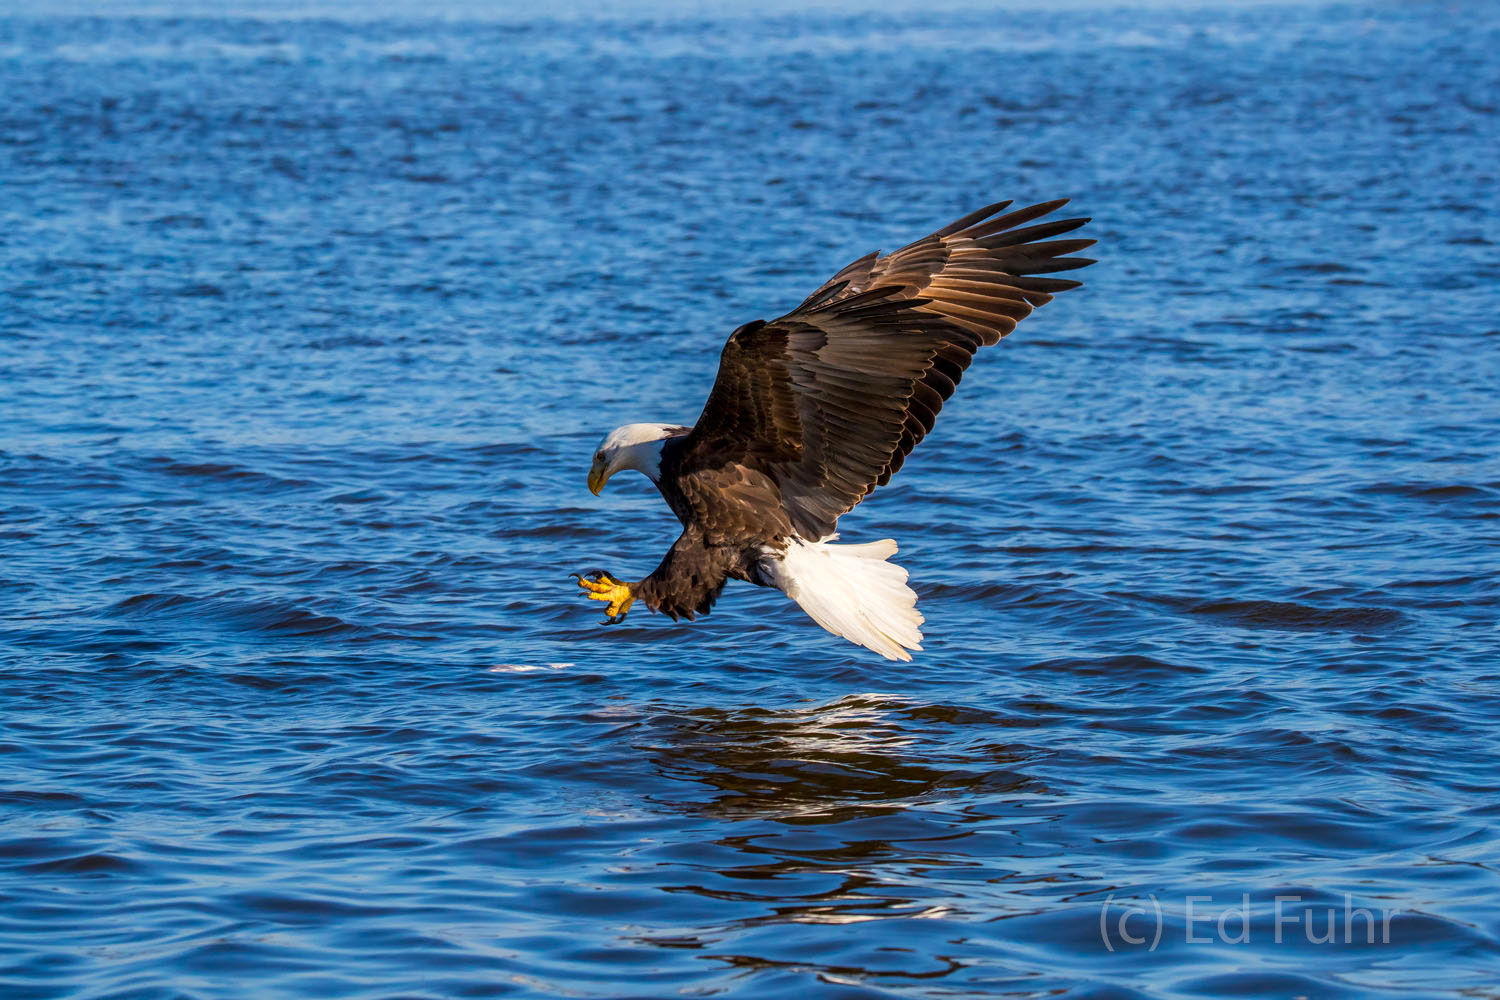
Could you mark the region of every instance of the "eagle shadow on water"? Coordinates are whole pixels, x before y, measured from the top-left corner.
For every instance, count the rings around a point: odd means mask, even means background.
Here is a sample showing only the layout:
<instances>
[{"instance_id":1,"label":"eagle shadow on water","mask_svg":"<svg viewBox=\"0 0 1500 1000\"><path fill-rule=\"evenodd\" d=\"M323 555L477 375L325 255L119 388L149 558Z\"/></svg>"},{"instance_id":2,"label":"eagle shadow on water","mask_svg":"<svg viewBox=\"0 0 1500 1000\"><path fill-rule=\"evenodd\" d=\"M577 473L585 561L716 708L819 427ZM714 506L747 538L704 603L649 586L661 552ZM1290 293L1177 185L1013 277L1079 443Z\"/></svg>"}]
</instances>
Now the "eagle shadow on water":
<instances>
[{"instance_id":1,"label":"eagle shadow on water","mask_svg":"<svg viewBox=\"0 0 1500 1000\"><path fill-rule=\"evenodd\" d=\"M896 661L921 648L921 616L905 569L888 561L898 550L894 539L836 545L838 519L893 476L928 432L980 347L996 344L1033 310L1081 282L1046 275L1087 266L1092 259L1068 256L1094 244L1092 239L1053 239L1090 221L1077 218L1031 224L1066 204L1066 198L1008 212L1009 201L986 206L891 254L868 254L843 268L791 312L771 322L758 320L736 328L723 348L715 384L695 426L631 423L606 434L593 457L588 486L597 495L613 473L628 469L646 474L683 524L683 531L654 572L638 582L621 581L602 569L574 574L589 598L607 602L607 623L620 623L636 600L675 619L707 614L730 578L781 590L827 630Z\"/></svg>"},{"instance_id":2,"label":"eagle shadow on water","mask_svg":"<svg viewBox=\"0 0 1500 1000\"><path fill-rule=\"evenodd\" d=\"M731 819L766 818L794 825L836 824L857 818L899 814L910 808L975 796L1009 796L1044 793L1045 784L1025 773L1029 751L985 742L957 750L949 744L933 745L919 735L925 726L982 727L986 733L1024 726L1024 722L995 712L941 705L921 705L895 695L851 695L830 704L782 709L745 708L737 709L698 708L654 714L633 742L663 777L695 786L675 807Z\"/></svg>"},{"instance_id":3,"label":"eagle shadow on water","mask_svg":"<svg viewBox=\"0 0 1500 1000\"><path fill-rule=\"evenodd\" d=\"M976 863L969 837L982 832L990 850L996 837L1013 837L1019 854L1027 849L1020 834L996 830L988 820L1007 803L1048 793L1044 783L1025 773L1032 757L1029 749L976 742L959 749L922 734L932 723L986 731L1012 721L988 712L941 705L921 705L896 696L873 693L848 696L830 704L789 708L698 708L660 711L635 733L631 744L682 794L654 797L654 805L700 821L708 819L715 845L685 879L680 869L663 889L747 905L748 911L736 924L834 923L941 915L952 900L932 901L928 892L913 892L912 870L971 869ZM991 802L991 808L972 811L976 802Z\"/></svg>"}]
</instances>

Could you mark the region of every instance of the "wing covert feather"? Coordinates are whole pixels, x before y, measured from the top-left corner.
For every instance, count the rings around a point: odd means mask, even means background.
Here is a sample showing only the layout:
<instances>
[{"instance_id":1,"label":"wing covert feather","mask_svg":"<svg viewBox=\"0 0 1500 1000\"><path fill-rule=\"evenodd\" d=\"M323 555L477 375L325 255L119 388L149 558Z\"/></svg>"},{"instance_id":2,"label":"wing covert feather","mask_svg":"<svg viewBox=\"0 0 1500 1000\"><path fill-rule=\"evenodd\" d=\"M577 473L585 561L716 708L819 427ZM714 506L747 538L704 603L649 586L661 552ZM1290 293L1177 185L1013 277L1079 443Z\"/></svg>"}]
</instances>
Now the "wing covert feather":
<instances>
[{"instance_id":1,"label":"wing covert feather","mask_svg":"<svg viewBox=\"0 0 1500 1000\"><path fill-rule=\"evenodd\" d=\"M1085 225L1087 218L1029 224L1067 203L1065 198L1002 214L1011 202L989 205L889 255L869 254L845 266L790 313L770 323L759 321L737 328L723 348L717 379L698 421L683 445L682 474L739 464L767 476L780 490L783 510L796 533L813 540L831 535L840 516L889 479L929 431L979 348L997 343L1034 309L1081 282L1040 276L1087 266L1092 259L1070 256L1095 243L1085 239L1052 239Z\"/></svg>"}]
</instances>

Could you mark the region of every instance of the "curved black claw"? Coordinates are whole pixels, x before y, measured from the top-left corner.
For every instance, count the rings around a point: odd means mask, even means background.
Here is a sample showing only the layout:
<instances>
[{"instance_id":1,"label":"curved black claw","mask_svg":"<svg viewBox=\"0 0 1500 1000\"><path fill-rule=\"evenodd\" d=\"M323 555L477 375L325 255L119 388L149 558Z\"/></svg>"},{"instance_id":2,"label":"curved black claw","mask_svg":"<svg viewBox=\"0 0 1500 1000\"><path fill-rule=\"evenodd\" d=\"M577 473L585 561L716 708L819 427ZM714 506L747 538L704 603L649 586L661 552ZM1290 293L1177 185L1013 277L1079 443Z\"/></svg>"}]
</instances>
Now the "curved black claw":
<instances>
[{"instance_id":1,"label":"curved black claw","mask_svg":"<svg viewBox=\"0 0 1500 1000\"><path fill-rule=\"evenodd\" d=\"M570 577L579 580L587 579L591 582L599 582L603 577L608 576L607 571L597 568L576 572L569 573Z\"/></svg>"}]
</instances>

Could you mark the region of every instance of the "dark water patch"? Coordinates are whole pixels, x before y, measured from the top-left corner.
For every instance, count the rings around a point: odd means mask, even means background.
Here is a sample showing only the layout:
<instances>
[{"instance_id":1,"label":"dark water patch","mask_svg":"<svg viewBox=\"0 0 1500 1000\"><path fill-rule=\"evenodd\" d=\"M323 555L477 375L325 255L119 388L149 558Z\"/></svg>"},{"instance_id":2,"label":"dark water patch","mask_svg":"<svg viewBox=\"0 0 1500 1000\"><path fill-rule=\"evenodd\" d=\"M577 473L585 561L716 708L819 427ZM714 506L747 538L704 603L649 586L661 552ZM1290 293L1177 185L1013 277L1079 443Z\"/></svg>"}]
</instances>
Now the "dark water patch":
<instances>
[{"instance_id":1,"label":"dark water patch","mask_svg":"<svg viewBox=\"0 0 1500 1000\"><path fill-rule=\"evenodd\" d=\"M1193 978L1174 984L1184 995L1208 997L1263 996L1318 996L1338 1000L1345 997L1358 997L1362 992L1357 988L1331 985L1327 980L1288 972L1254 972L1229 975L1212 975Z\"/></svg>"},{"instance_id":2,"label":"dark water patch","mask_svg":"<svg viewBox=\"0 0 1500 1000\"><path fill-rule=\"evenodd\" d=\"M141 863L117 855L105 853L93 853L71 857L54 859L22 866L17 869L19 873L40 876L116 877L141 873L145 869Z\"/></svg>"},{"instance_id":3,"label":"dark water patch","mask_svg":"<svg viewBox=\"0 0 1500 1000\"><path fill-rule=\"evenodd\" d=\"M225 290L217 285L206 283L194 283L179 287L173 291L176 296L190 298L222 298L226 296Z\"/></svg>"},{"instance_id":4,"label":"dark water patch","mask_svg":"<svg viewBox=\"0 0 1500 1000\"><path fill-rule=\"evenodd\" d=\"M194 603L201 599L179 594L140 594L122 601L109 610L119 615L134 614L148 615Z\"/></svg>"},{"instance_id":5,"label":"dark water patch","mask_svg":"<svg viewBox=\"0 0 1500 1000\"><path fill-rule=\"evenodd\" d=\"M212 462L184 462L160 456L139 460L138 467L150 472L171 477L190 480L199 479L211 482L220 482L258 490L275 489L296 489L313 485L311 481L295 478L286 478L252 468L231 464Z\"/></svg>"},{"instance_id":6,"label":"dark water patch","mask_svg":"<svg viewBox=\"0 0 1500 1000\"><path fill-rule=\"evenodd\" d=\"M235 908L281 925L321 925L331 921L359 920L407 913L406 908L373 906L356 902L305 896L250 892L226 899L225 903Z\"/></svg>"},{"instance_id":7,"label":"dark water patch","mask_svg":"<svg viewBox=\"0 0 1500 1000\"><path fill-rule=\"evenodd\" d=\"M305 346L310 350L329 351L352 347L361 348L377 348L387 346L387 340L361 333L352 334L341 334L307 341Z\"/></svg>"},{"instance_id":8,"label":"dark water patch","mask_svg":"<svg viewBox=\"0 0 1500 1000\"><path fill-rule=\"evenodd\" d=\"M247 632L290 637L367 637L378 635L378 630L345 621L335 616L322 615L300 608L272 602L236 599L221 595L189 595L174 593L137 594L110 607L105 613L115 617L137 617L160 621L225 625Z\"/></svg>"},{"instance_id":9,"label":"dark water patch","mask_svg":"<svg viewBox=\"0 0 1500 1000\"><path fill-rule=\"evenodd\" d=\"M302 693L320 688L328 689L337 687L342 681L330 674L307 674L294 676L246 674L228 674L223 679L228 683L261 690Z\"/></svg>"},{"instance_id":10,"label":"dark water patch","mask_svg":"<svg viewBox=\"0 0 1500 1000\"><path fill-rule=\"evenodd\" d=\"M87 800L77 795L63 792L29 791L19 790L11 791L0 789L0 805L29 809L74 809L87 804ZM12 744L7 746L0 746L0 754L24 752L20 746Z\"/></svg>"},{"instance_id":11,"label":"dark water patch","mask_svg":"<svg viewBox=\"0 0 1500 1000\"><path fill-rule=\"evenodd\" d=\"M1027 669L1073 673L1088 677L1126 677L1163 680L1186 674L1199 674L1208 672L1205 667L1188 663L1171 663L1140 655L1125 655L1090 659L1054 659L1038 663Z\"/></svg>"},{"instance_id":12,"label":"dark water patch","mask_svg":"<svg viewBox=\"0 0 1500 1000\"><path fill-rule=\"evenodd\" d=\"M1361 488L1361 492L1377 495L1400 496L1432 501L1479 499L1493 499L1500 495L1500 489L1490 484L1438 484L1382 482Z\"/></svg>"},{"instance_id":13,"label":"dark water patch","mask_svg":"<svg viewBox=\"0 0 1500 1000\"><path fill-rule=\"evenodd\" d=\"M1179 595L1122 594L1122 598L1172 609L1182 615L1220 620L1239 627L1296 630L1355 631L1384 630L1406 623L1409 619L1402 611L1392 608L1364 607L1329 607L1307 603L1264 600L1225 600L1203 601ZM1305 597L1337 597L1341 593L1317 589L1306 592Z\"/></svg>"},{"instance_id":14,"label":"dark water patch","mask_svg":"<svg viewBox=\"0 0 1500 1000\"><path fill-rule=\"evenodd\" d=\"M343 505L356 505L385 502L390 498L377 490L360 490L362 491L344 492L325 497L323 503Z\"/></svg>"},{"instance_id":15,"label":"dark water patch","mask_svg":"<svg viewBox=\"0 0 1500 1000\"><path fill-rule=\"evenodd\" d=\"M1316 629L1350 631L1363 631L1386 628L1402 623L1407 617L1399 610L1378 608L1322 608L1292 603L1269 601L1218 601L1195 604L1185 609L1191 614L1220 618L1245 627L1281 629Z\"/></svg>"},{"instance_id":16,"label":"dark water patch","mask_svg":"<svg viewBox=\"0 0 1500 1000\"><path fill-rule=\"evenodd\" d=\"M1381 590L1411 589L1463 591L1473 589L1474 585L1493 585L1497 582L1492 578L1467 575L1447 578L1389 581L1382 585Z\"/></svg>"},{"instance_id":17,"label":"dark water patch","mask_svg":"<svg viewBox=\"0 0 1500 1000\"><path fill-rule=\"evenodd\" d=\"M1324 261L1300 264L1289 265L1282 269L1287 273L1328 274L1343 274L1354 273L1356 269L1346 264L1332 261Z\"/></svg>"},{"instance_id":18,"label":"dark water patch","mask_svg":"<svg viewBox=\"0 0 1500 1000\"><path fill-rule=\"evenodd\" d=\"M201 230L208 227L208 219L202 215L177 213L164 215L151 220L151 224L165 228L179 228L193 230Z\"/></svg>"}]
</instances>

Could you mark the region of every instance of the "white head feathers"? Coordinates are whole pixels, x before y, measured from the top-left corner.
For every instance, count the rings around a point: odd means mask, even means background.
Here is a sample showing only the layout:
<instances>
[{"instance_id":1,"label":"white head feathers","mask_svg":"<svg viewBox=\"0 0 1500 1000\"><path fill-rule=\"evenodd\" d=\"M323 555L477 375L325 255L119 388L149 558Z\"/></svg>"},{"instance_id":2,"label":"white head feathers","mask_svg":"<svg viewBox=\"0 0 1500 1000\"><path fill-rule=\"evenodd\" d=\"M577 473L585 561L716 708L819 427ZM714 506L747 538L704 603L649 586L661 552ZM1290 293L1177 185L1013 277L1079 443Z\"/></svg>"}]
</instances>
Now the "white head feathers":
<instances>
[{"instance_id":1,"label":"white head feathers","mask_svg":"<svg viewBox=\"0 0 1500 1000\"><path fill-rule=\"evenodd\" d=\"M659 481L662 446L666 439L686 429L675 425L653 423L635 423L618 427L605 436L596 450L589 476L589 487L596 496L613 474L624 469L639 471L655 482Z\"/></svg>"}]
</instances>

